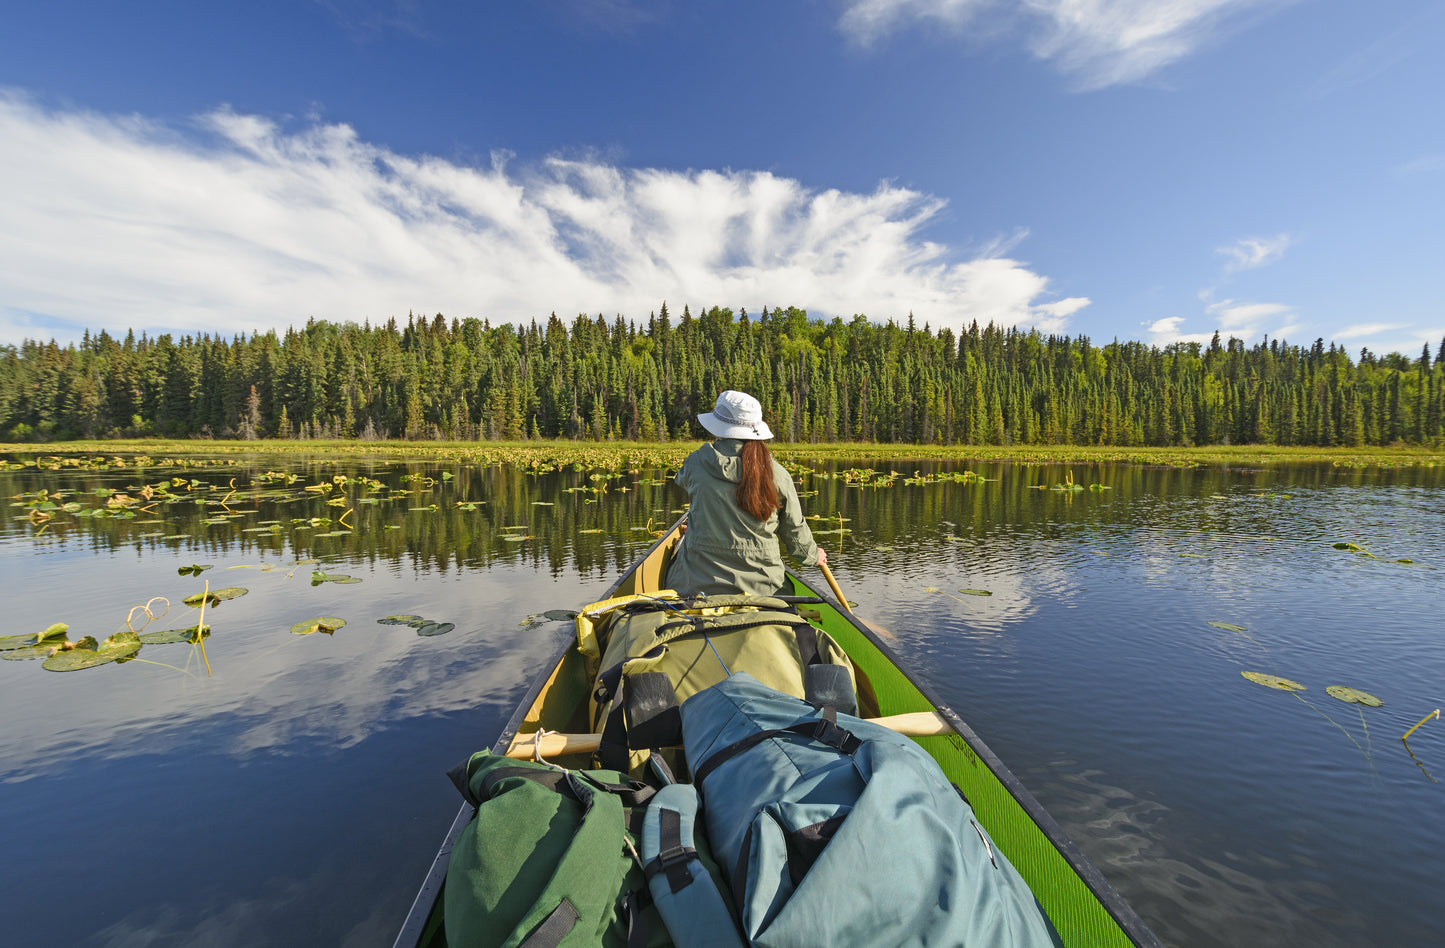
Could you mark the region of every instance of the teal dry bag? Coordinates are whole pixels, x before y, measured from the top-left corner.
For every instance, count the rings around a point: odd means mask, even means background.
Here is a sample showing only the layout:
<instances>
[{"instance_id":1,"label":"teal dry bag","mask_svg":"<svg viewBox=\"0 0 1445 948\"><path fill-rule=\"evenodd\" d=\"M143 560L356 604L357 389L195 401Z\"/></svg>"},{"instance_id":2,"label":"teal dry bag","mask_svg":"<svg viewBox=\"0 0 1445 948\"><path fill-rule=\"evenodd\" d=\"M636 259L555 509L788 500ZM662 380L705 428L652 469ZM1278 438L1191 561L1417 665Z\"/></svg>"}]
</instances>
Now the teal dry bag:
<instances>
[{"instance_id":1,"label":"teal dry bag","mask_svg":"<svg viewBox=\"0 0 1445 948\"><path fill-rule=\"evenodd\" d=\"M1059 939L1027 885L975 820L971 808L929 755L908 738L858 718L825 711L764 686L743 672L689 698L681 708L685 752L701 795L706 831L714 856L726 872L746 943L767 948L810 948L823 945L966 946L973 948L1053 948ZM677 945L689 945L688 932L674 925L671 932Z\"/></svg>"}]
</instances>

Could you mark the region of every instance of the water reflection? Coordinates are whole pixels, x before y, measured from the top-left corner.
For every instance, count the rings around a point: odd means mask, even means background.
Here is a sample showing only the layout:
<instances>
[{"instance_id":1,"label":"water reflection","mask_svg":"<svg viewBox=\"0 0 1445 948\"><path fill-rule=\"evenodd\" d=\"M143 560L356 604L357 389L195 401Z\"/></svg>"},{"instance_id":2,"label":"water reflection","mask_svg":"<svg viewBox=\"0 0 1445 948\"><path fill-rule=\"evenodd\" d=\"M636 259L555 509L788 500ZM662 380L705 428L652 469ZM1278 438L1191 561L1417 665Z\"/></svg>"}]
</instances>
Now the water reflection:
<instances>
[{"instance_id":1,"label":"water reflection","mask_svg":"<svg viewBox=\"0 0 1445 948\"><path fill-rule=\"evenodd\" d=\"M270 480L261 461L223 470L138 469L0 472L0 559L14 635L67 621L73 637L119 631L129 608L159 594L174 604L159 629L195 624L179 602L205 585L247 587L250 594L207 610L209 678L192 645L145 646L137 662L59 675L31 662L0 662L0 776L7 802L0 880L13 891L34 878L63 878L83 863L100 879L155 878L157 885L115 887L61 920L37 907L16 913L13 943L176 944L308 940L388 944L455 804L441 771L471 749L488 744L567 626L527 617L594 599L685 502L660 471L530 473L504 467L303 461ZM813 465L799 480L836 573L860 613L898 636L897 650L969 720L1167 941L1192 945L1421 943L1445 861L1438 785L1425 774L1445 770L1445 729L1425 724L1405 754L1395 738L1441 701L1445 646L1438 637L1439 567L1445 563L1445 471L1290 467L1265 470L914 463L901 476L975 470L987 480L859 488L838 475L853 464ZM125 801L123 822L56 822L57 803L95 797ZM109 501L179 477L186 482L99 519L62 508L116 510ZM376 619L414 613L456 626L433 638ZM1310 687L1297 697L1244 680L1243 669L1285 675ZM1385 706L1361 711L1324 694L1335 683L1381 696ZM297 621L326 614L348 620L335 634L290 635ZM360 584L310 584L312 570L358 576ZM60 501L45 519L32 516L39 490ZM1071 469L1075 483L1109 490L1053 491ZM183 897L163 880L199 880ZM192 563L213 566L196 577L176 573ZM1333 548L1345 540L1375 555Z\"/></svg>"}]
</instances>

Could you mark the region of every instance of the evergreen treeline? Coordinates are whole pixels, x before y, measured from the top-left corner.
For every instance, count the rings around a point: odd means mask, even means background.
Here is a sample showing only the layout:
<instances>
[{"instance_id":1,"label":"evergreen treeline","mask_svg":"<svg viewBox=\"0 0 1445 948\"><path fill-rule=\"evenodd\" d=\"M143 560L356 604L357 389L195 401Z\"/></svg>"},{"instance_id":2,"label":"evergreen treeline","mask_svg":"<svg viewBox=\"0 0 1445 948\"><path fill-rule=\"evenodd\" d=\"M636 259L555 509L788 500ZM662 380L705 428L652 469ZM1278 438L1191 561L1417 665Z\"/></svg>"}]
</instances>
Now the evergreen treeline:
<instances>
[{"instance_id":1,"label":"evergreen treeline","mask_svg":"<svg viewBox=\"0 0 1445 948\"><path fill-rule=\"evenodd\" d=\"M757 395L781 441L863 441L920 443L1160 445L1243 443L1291 445L1439 444L1445 436L1445 339L1432 359L1427 345L1417 358L1363 352L1356 364L1343 349L1317 340L1308 349L1273 340L1247 349L1238 339L1157 347L1131 341L1095 346L1089 340L974 324L964 333L855 318L820 321L795 308L764 310L758 318L717 307L673 321L665 305L644 324L579 316L569 324L556 317L524 327L434 316L375 326L312 321L304 329L232 338L86 334L80 345L32 342L0 348L0 438L19 442L106 437L505 439L692 439L704 436L695 419L727 387Z\"/></svg>"}]
</instances>

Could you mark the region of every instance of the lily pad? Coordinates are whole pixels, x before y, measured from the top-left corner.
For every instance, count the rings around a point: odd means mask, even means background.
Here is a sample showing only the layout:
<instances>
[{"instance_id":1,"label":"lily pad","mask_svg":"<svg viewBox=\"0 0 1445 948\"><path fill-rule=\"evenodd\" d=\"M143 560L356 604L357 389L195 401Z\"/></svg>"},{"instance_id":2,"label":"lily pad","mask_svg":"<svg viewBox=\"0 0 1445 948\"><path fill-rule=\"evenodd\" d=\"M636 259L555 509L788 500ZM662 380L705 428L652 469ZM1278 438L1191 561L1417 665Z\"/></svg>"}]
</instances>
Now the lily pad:
<instances>
[{"instance_id":1,"label":"lily pad","mask_svg":"<svg viewBox=\"0 0 1445 948\"><path fill-rule=\"evenodd\" d=\"M987 590L963 588L958 590L961 593L976 596L991 596L992 592Z\"/></svg>"},{"instance_id":2,"label":"lily pad","mask_svg":"<svg viewBox=\"0 0 1445 948\"><path fill-rule=\"evenodd\" d=\"M541 614L546 618L556 621L572 621L577 617L578 613L570 610L549 610Z\"/></svg>"},{"instance_id":3,"label":"lily pad","mask_svg":"<svg viewBox=\"0 0 1445 948\"><path fill-rule=\"evenodd\" d=\"M184 642L194 644L199 643L201 639L211 636L211 627L207 625L180 629L173 629L141 634L138 639L144 644L172 644Z\"/></svg>"},{"instance_id":4,"label":"lily pad","mask_svg":"<svg viewBox=\"0 0 1445 948\"><path fill-rule=\"evenodd\" d=\"M297 623L289 629L292 634L305 635L318 632L330 635L347 624L345 619L334 617L320 617Z\"/></svg>"},{"instance_id":5,"label":"lily pad","mask_svg":"<svg viewBox=\"0 0 1445 948\"><path fill-rule=\"evenodd\" d=\"M184 566L177 569L178 575L190 575L197 576L201 573L212 568L211 564L192 564L194 565Z\"/></svg>"},{"instance_id":6,"label":"lily pad","mask_svg":"<svg viewBox=\"0 0 1445 948\"><path fill-rule=\"evenodd\" d=\"M226 588L209 590L209 593L200 593L187 597L182 601L186 605L192 607L199 607L203 600L209 605L215 605L222 601L238 598L247 594L248 589L237 587Z\"/></svg>"},{"instance_id":7,"label":"lily pad","mask_svg":"<svg viewBox=\"0 0 1445 948\"><path fill-rule=\"evenodd\" d=\"M1246 632L1247 628L1235 624L1218 621L1209 621L1208 624L1212 626L1226 631L1237 632Z\"/></svg>"},{"instance_id":8,"label":"lily pad","mask_svg":"<svg viewBox=\"0 0 1445 948\"><path fill-rule=\"evenodd\" d=\"M1327 694L1343 702L1359 704L1371 707L1379 707L1383 704L1382 700L1371 694L1351 687L1332 685L1325 688Z\"/></svg>"},{"instance_id":9,"label":"lily pad","mask_svg":"<svg viewBox=\"0 0 1445 948\"><path fill-rule=\"evenodd\" d=\"M46 659L42 667L50 671L62 672L79 670L109 663L135 654L142 646L139 636L135 632L125 631L111 636L97 646L94 637L86 637L69 649L60 650Z\"/></svg>"},{"instance_id":10,"label":"lily pad","mask_svg":"<svg viewBox=\"0 0 1445 948\"><path fill-rule=\"evenodd\" d=\"M311 585L315 586L327 582L339 584L353 584L362 582L362 579L343 574L330 574L318 571L314 571L311 576Z\"/></svg>"},{"instance_id":11,"label":"lily pad","mask_svg":"<svg viewBox=\"0 0 1445 948\"><path fill-rule=\"evenodd\" d=\"M1307 690L1306 686L1292 680L1269 674L1249 671L1242 671L1242 676L1251 681L1269 688L1284 691L1296 692Z\"/></svg>"},{"instance_id":12,"label":"lily pad","mask_svg":"<svg viewBox=\"0 0 1445 948\"><path fill-rule=\"evenodd\" d=\"M0 650L12 650L36 646L44 644L55 645L64 640L69 626L64 623L54 623L38 634L11 636L0 638Z\"/></svg>"},{"instance_id":13,"label":"lily pad","mask_svg":"<svg viewBox=\"0 0 1445 948\"><path fill-rule=\"evenodd\" d=\"M446 622L442 623L434 622L428 622L417 628L417 636L428 637L442 635L452 631L455 627L454 623Z\"/></svg>"},{"instance_id":14,"label":"lily pad","mask_svg":"<svg viewBox=\"0 0 1445 948\"><path fill-rule=\"evenodd\" d=\"M389 625L405 625L417 627L423 624L427 621L421 615L403 614L389 616L377 620L378 624Z\"/></svg>"}]
</instances>

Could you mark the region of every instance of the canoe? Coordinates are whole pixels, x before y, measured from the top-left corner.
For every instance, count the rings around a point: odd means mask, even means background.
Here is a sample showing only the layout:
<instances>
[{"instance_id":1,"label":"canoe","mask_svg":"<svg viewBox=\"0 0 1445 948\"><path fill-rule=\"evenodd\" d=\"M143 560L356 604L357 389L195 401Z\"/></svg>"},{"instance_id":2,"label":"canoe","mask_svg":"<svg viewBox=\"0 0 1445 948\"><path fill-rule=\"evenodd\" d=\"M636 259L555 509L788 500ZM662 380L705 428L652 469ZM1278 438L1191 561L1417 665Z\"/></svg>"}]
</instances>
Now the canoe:
<instances>
[{"instance_id":1,"label":"canoe","mask_svg":"<svg viewBox=\"0 0 1445 948\"><path fill-rule=\"evenodd\" d=\"M871 693L865 697L870 717L932 712L945 722L942 735L913 737L940 765L947 777L961 788L992 839L1022 875L1057 930L1065 946L1163 948L1159 941L1122 897L970 727L926 685L909 676L887 643L837 599L816 591L791 572L792 594L823 600L805 608L818 614L813 621L845 649ZM531 743L538 731L587 732L587 701L590 688L580 654L568 640L532 686L491 750L499 755ZM445 948L442 890L452 845L475 811L464 803L445 837L394 944L396 948ZM661 591L668 554L681 534L676 523L600 598ZM556 758L556 762L573 767L590 766L587 755Z\"/></svg>"}]
</instances>

